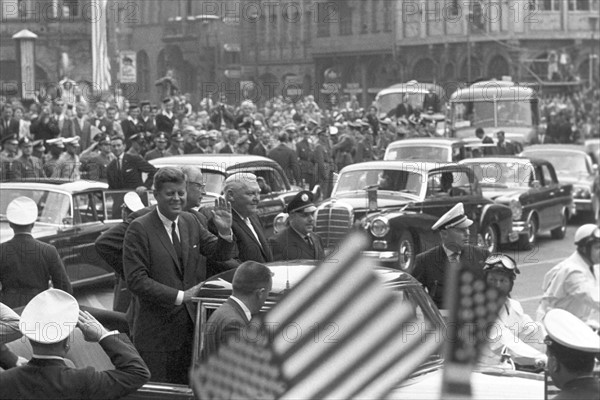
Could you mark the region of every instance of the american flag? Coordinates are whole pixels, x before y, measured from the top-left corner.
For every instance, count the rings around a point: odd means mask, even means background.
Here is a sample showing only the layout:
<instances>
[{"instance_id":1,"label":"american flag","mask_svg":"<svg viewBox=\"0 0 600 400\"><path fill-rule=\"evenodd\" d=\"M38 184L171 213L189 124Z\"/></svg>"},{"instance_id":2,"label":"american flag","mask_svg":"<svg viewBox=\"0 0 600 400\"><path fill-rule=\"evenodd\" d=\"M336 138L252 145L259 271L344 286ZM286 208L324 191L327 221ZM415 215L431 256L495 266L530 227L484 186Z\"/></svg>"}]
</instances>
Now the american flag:
<instances>
[{"instance_id":1,"label":"american flag","mask_svg":"<svg viewBox=\"0 0 600 400\"><path fill-rule=\"evenodd\" d=\"M91 29L92 33L91 38L93 81L94 89L103 90L109 90L111 83L110 61L108 56L107 41L107 4L108 0L94 0L91 15Z\"/></svg>"},{"instance_id":2,"label":"american flag","mask_svg":"<svg viewBox=\"0 0 600 400\"><path fill-rule=\"evenodd\" d=\"M258 321L251 323L250 332L243 335L244 339L221 347L218 354L211 357L192 374L192 384L198 397L203 399L252 398L279 398L283 399L316 398L322 399L383 398L440 347L438 327L421 327L420 334L402 334L416 326L416 311L394 291L384 286L374 270L374 262L359 256L367 241L362 235L351 236L336 255L336 262L325 262L318 266Z\"/></svg>"}]
</instances>

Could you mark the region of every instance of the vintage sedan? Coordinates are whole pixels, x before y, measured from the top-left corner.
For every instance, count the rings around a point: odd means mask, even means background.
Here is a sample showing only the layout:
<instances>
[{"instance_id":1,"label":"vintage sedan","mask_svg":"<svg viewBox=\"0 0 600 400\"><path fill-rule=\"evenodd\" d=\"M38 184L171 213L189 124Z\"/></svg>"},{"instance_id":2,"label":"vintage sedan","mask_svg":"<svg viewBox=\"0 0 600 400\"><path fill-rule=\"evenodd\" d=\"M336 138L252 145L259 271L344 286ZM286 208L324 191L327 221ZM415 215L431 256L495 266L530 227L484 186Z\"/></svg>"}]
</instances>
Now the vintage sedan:
<instances>
[{"instance_id":1,"label":"vintage sedan","mask_svg":"<svg viewBox=\"0 0 600 400\"><path fill-rule=\"evenodd\" d=\"M285 173L278 163L268 158L251 155L223 154L205 154L199 155L192 154L179 156L159 158L149 161L156 167L174 166L178 167L189 166L195 166L201 168L206 186L206 194L203 199L202 204L208 206L212 205L217 197L221 195L225 179L230 175L236 173L251 173L264 180L265 185L260 196L259 213L263 226L268 229L272 227L275 216L283 211L285 207L301 188L290 184Z\"/></svg>"},{"instance_id":2,"label":"vintage sedan","mask_svg":"<svg viewBox=\"0 0 600 400\"><path fill-rule=\"evenodd\" d=\"M506 156L464 160L459 163L472 169L479 181L484 196L501 204L509 206L513 212L513 230L520 232L520 246L525 247L534 243L541 232L550 231L552 238L561 239L565 236L568 220L574 211L572 192L572 184L559 184L552 164L545 160L520 157L510 157Z\"/></svg>"},{"instance_id":3,"label":"vintage sedan","mask_svg":"<svg viewBox=\"0 0 600 400\"><path fill-rule=\"evenodd\" d=\"M494 376L478 372L474 373L471 378L474 393L477 399L497 399L501 389L504 399L541 399L544 395L544 386L540 375L507 371L504 376ZM411 306L417 319L415 326L444 327L444 321L439 311L419 283L409 275L400 271L386 268L377 268L375 271L383 285L393 290L397 295ZM441 378L444 362L440 352L430 355L404 382L400 382L388 397L394 399L439 399ZM197 307L194 346L192 350L194 362L198 360L202 351L202 335L206 328L206 322L211 313L228 299L232 292L233 269L207 279L196 300ZM287 292L296 285L316 267L314 261L296 261L267 264L273 273L273 287L262 311L266 312ZM80 331L76 329L71 349L65 357L77 367L92 366L100 370L114 369L109 359L97 343L85 342ZM194 395L190 386L154 382L150 382L134 393L124 398L129 400L140 399L195 399ZM18 340L7 345L16 354L29 358L32 354L28 341ZM416 330L413 334L426 335L428 330Z\"/></svg>"},{"instance_id":4,"label":"vintage sedan","mask_svg":"<svg viewBox=\"0 0 600 400\"><path fill-rule=\"evenodd\" d=\"M585 147L584 146L560 144L550 144L548 145L536 145L527 147L521 154L522 156L547 160L553 165L558 179L560 183L567 183L573 185L573 197L577 214L586 214L590 219L593 212L592 199L592 192L593 182L598 169L598 165L594 164Z\"/></svg>"},{"instance_id":5,"label":"vintage sedan","mask_svg":"<svg viewBox=\"0 0 600 400\"><path fill-rule=\"evenodd\" d=\"M420 161L377 161L350 165L342 169L330 199L320 204L316 212L315 231L321 235L327 247L335 249L351 230L357 228L369 233L371 240L371 248L363 254L376 258L387 266L392 266L408 272L412 272L416 255L440 243L439 235L431 229L436 220L460 201L465 205L465 212L474 222L471 229L472 241L486 247L493 252L498 250L500 245L516 242L519 234L513 231L511 209L505 205L498 204L484 197L474 174L469 168L455 164Z\"/></svg>"},{"instance_id":6,"label":"vintage sedan","mask_svg":"<svg viewBox=\"0 0 600 400\"><path fill-rule=\"evenodd\" d=\"M37 203L39 213L32 233L35 238L55 246L60 254L71 282L76 287L114 278L114 270L99 257L94 246L95 239L120 220L111 220L112 214L111 208L113 203L106 193L107 184L101 182L85 181L77 181L73 182L47 179L28 182L7 182L0 184L0 232L2 243L13 238L13 232L6 219L6 207L14 199L23 195L32 199Z\"/></svg>"}]
</instances>

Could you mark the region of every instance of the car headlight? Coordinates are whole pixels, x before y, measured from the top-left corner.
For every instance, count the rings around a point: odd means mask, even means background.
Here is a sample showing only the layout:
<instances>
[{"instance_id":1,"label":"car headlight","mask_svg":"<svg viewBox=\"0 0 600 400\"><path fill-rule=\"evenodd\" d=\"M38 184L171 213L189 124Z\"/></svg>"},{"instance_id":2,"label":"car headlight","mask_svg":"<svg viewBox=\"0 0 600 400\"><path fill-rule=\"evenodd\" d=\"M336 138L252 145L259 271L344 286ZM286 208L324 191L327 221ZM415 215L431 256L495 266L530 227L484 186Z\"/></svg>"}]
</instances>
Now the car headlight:
<instances>
[{"instance_id":1,"label":"car headlight","mask_svg":"<svg viewBox=\"0 0 600 400\"><path fill-rule=\"evenodd\" d=\"M388 233L390 229L388 221L382 218L375 218L372 222L370 226L370 230L373 235L373 236L378 237L378 238L383 237Z\"/></svg>"},{"instance_id":2,"label":"car headlight","mask_svg":"<svg viewBox=\"0 0 600 400\"><path fill-rule=\"evenodd\" d=\"M511 199L509 206L512 212L513 221L514 220L520 220L522 216L523 212L523 208L521 202L515 199Z\"/></svg>"}]
</instances>

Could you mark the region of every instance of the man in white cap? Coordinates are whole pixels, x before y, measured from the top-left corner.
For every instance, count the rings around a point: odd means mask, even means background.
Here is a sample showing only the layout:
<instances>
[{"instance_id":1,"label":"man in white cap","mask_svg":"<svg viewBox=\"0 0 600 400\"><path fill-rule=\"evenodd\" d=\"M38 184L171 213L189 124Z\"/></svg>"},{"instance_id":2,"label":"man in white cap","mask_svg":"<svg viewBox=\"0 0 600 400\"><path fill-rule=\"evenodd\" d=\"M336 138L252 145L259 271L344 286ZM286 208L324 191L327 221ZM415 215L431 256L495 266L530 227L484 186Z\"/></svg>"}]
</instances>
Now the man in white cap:
<instances>
[{"instance_id":1,"label":"man in white cap","mask_svg":"<svg viewBox=\"0 0 600 400\"><path fill-rule=\"evenodd\" d=\"M595 359L600 353L600 336L582 321L567 311L559 309L552 309L545 315L543 321L547 334L546 338L548 362L547 370L551 377L553 382L561 391L553 400L597 400L600 392L600 380L593 375Z\"/></svg>"},{"instance_id":2,"label":"man in white cap","mask_svg":"<svg viewBox=\"0 0 600 400\"><path fill-rule=\"evenodd\" d=\"M541 320L548 311L555 308L559 308L568 311L595 329L600 328L600 286L599 279L600 267L600 228L593 224L585 224L576 231L574 241L577 250L545 274L542 288L544 292L542 299L537 311L537 319Z\"/></svg>"},{"instance_id":3,"label":"man in white cap","mask_svg":"<svg viewBox=\"0 0 600 400\"><path fill-rule=\"evenodd\" d=\"M469 227L474 223L464 214L464 207L462 203L458 203L434 223L432 230L440 232L441 244L423 253L417 255L413 275L427 290L434 303L441 309L445 308L443 302L447 268L453 263L458 263L461 267L469 269L475 275L475 279L483 279L483 267L490 253L486 250L469 244L470 234Z\"/></svg>"},{"instance_id":4,"label":"man in white cap","mask_svg":"<svg viewBox=\"0 0 600 400\"><path fill-rule=\"evenodd\" d=\"M3 372L1 378L0 399L58 399L117 398L125 396L135 391L149 380L150 374L147 367L127 336L116 331L109 332L88 312L80 311L76 299L66 292L56 289L49 289L39 294L28 303L21 316L20 328L31 344L33 355L28 364ZM92 368L73 369L67 366L65 359L72 342L75 326L81 330L86 341L98 342L117 369L105 371L96 371Z\"/></svg>"},{"instance_id":5,"label":"man in white cap","mask_svg":"<svg viewBox=\"0 0 600 400\"><path fill-rule=\"evenodd\" d=\"M23 196L12 200L8 205L6 211L6 217L14 233L14 237L0 245L0 302L12 308L24 306L35 296L49 287L49 281L54 287L70 293L72 288L63 263L55 247L37 240L32 236L31 232L38 215L38 209L34 200Z\"/></svg>"},{"instance_id":6,"label":"man in white cap","mask_svg":"<svg viewBox=\"0 0 600 400\"><path fill-rule=\"evenodd\" d=\"M272 250L274 260L291 260L306 259L322 261L325 257L322 240L319 235L313 232L314 217L314 213L317 209L313 202L313 193L309 191L300 191L290 202L287 207L287 211L289 215L287 222L287 226L280 232L268 240Z\"/></svg>"}]
</instances>

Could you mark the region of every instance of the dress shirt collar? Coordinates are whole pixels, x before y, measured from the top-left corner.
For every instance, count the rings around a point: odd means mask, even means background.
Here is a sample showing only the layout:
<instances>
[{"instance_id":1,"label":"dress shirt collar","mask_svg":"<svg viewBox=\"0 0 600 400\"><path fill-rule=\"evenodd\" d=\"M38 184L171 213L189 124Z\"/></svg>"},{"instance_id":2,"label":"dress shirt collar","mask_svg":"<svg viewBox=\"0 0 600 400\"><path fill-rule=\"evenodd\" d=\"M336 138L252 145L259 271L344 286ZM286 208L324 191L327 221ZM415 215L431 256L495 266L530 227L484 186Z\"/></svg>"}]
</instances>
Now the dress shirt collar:
<instances>
[{"instance_id":1,"label":"dress shirt collar","mask_svg":"<svg viewBox=\"0 0 600 400\"><path fill-rule=\"evenodd\" d=\"M170 233L172 228L172 223L174 222L176 223L176 227L178 230L178 220L179 216L173 221L169 219L161 213L158 206L156 208L159 217L161 221L165 227Z\"/></svg>"},{"instance_id":2,"label":"dress shirt collar","mask_svg":"<svg viewBox=\"0 0 600 400\"><path fill-rule=\"evenodd\" d=\"M451 255L456 253L458 256L459 259L462 252L463 251L454 252L456 251L454 251L442 244L442 246L445 252L449 259Z\"/></svg>"},{"instance_id":3,"label":"dress shirt collar","mask_svg":"<svg viewBox=\"0 0 600 400\"><path fill-rule=\"evenodd\" d=\"M134 124L138 122L130 116L128 116L128 120L134 123Z\"/></svg>"},{"instance_id":4,"label":"dress shirt collar","mask_svg":"<svg viewBox=\"0 0 600 400\"><path fill-rule=\"evenodd\" d=\"M252 319L252 315L248 307L239 299L232 295L229 297L238 304L239 304L243 311L248 321L249 321Z\"/></svg>"}]
</instances>

